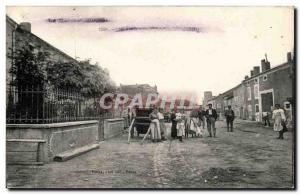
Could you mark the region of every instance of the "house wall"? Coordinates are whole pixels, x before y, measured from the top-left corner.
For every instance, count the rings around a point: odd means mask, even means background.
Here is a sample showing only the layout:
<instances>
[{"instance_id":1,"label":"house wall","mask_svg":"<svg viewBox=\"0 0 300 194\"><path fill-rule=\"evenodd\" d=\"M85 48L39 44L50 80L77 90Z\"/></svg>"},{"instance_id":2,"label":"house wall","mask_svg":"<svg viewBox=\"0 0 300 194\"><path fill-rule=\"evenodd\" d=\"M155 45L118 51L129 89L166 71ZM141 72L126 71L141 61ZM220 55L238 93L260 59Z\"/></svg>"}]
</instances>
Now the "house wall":
<instances>
[{"instance_id":1,"label":"house wall","mask_svg":"<svg viewBox=\"0 0 300 194\"><path fill-rule=\"evenodd\" d=\"M6 84L8 85L12 82L12 77L10 73L9 72L12 66L12 61L9 56L12 56L12 50L16 51L17 50L22 48L23 47L28 47L33 48L33 51L43 51L48 52L50 56L49 57L53 62L54 63L59 61L62 62L67 62L78 63L78 61L68 55L60 50L51 45L37 36L32 33L31 34L30 28L26 30L25 31L23 27L22 29L22 24L18 24L8 17L6 17L6 50L7 54L6 59Z\"/></svg>"},{"instance_id":2,"label":"house wall","mask_svg":"<svg viewBox=\"0 0 300 194\"><path fill-rule=\"evenodd\" d=\"M231 105L234 111L237 118L251 120L260 122L262 119L262 105L261 94L267 92L273 92L273 97L274 101L273 105L278 103L284 108L288 119L288 124L291 128L293 125L292 119L293 115L293 109L292 105L288 100L293 99L294 95L293 90L293 81L294 71L293 64L294 64L292 60L288 60L288 62L275 67L271 69L268 69L261 73L257 70L258 75L254 75L250 78L246 78L242 83L218 96L211 99L208 103L212 103L214 108L216 108L217 112L222 116L224 115L224 112L228 105ZM231 96L230 92L233 92L233 98L229 97ZM263 78L267 75L267 79Z\"/></svg>"},{"instance_id":3,"label":"house wall","mask_svg":"<svg viewBox=\"0 0 300 194\"><path fill-rule=\"evenodd\" d=\"M240 84L237 88L233 90L234 97L232 109L234 110L236 117L242 119L246 119L245 110L246 110L245 99L245 86L244 84Z\"/></svg>"},{"instance_id":4,"label":"house wall","mask_svg":"<svg viewBox=\"0 0 300 194\"><path fill-rule=\"evenodd\" d=\"M281 68L274 72L268 73L260 76L260 93L262 93L266 91L272 91L273 93L273 98L274 100L273 105L278 104L284 109L287 117L288 125L289 128L292 128L293 124L292 119L293 121L293 105L287 100L289 99L293 99L294 94L293 91L293 78L290 70L291 68L291 64L286 64ZM260 100L260 107L262 106L262 102ZM264 76L266 76L267 80L264 80Z\"/></svg>"},{"instance_id":5,"label":"house wall","mask_svg":"<svg viewBox=\"0 0 300 194\"><path fill-rule=\"evenodd\" d=\"M257 77L255 77L245 82L245 101L247 116L246 114L246 119L255 121L256 120L258 119L257 116L259 113L258 104L259 106L259 94L258 96L259 89L259 78ZM256 90L255 92L255 87L258 87ZM250 89L250 93L249 91Z\"/></svg>"},{"instance_id":6,"label":"house wall","mask_svg":"<svg viewBox=\"0 0 300 194\"><path fill-rule=\"evenodd\" d=\"M6 86L8 89L10 83L12 79L10 72L9 74L10 69L12 66L12 61L11 56L12 58L12 52L14 41L14 35L15 29L17 24L8 18L6 18Z\"/></svg>"},{"instance_id":7,"label":"house wall","mask_svg":"<svg viewBox=\"0 0 300 194\"><path fill-rule=\"evenodd\" d=\"M260 91L263 91L273 89L274 91L274 104L279 104L283 107L283 103L288 99L286 98L292 98L293 96L293 92L292 79L290 75L290 69L288 65L276 71L271 73L267 73L260 76ZM267 76L267 80L264 81L262 77Z\"/></svg>"},{"instance_id":8,"label":"house wall","mask_svg":"<svg viewBox=\"0 0 300 194\"><path fill-rule=\"evenodd\" d=\"M282 108L286 104L288 99L293 97L293 82L291 72L291 68L290 63L285 63L268 71L250 79L243 81L245 88L245 97L246 111L248 114L247 119L252 120L258 121L262 121L262 108L263 104L262 100L261 95L265 93L272 93L273 97L272 102L273 100L272 106L276 104L280 104ZM251 94L250 97L247 91L248 86L251 90ZM254 92L256 86L257 88L256 94L258 95L256 99ZM287 110L290 117L291 117L292 111Z\"/></svg>"}]
</instances>

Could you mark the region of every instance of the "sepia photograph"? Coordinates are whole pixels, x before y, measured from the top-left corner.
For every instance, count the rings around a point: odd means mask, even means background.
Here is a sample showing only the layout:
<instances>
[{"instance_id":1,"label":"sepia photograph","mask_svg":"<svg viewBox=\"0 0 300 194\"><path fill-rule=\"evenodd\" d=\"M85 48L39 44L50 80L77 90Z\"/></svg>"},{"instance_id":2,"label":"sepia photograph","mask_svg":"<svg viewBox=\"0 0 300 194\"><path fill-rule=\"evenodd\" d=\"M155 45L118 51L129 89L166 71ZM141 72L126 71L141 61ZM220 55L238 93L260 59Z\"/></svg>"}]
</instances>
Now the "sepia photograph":
<instances>
[{"instance_id":1,"label":"sepia photograph","mask_svg":"<svg viewBox=\"0 0 300 194\"><path fill-rule=\"evenodd\" d=\"M6 43L6 71L5 75L6 128L5 133L6 189L133 189L146 190L150 189L167 190L185 189L189 190L264 189L296 190L295 162L296 138L296 82L295 7L291 6L63 6L10 6L5 7Z\"/></svg>"}]
</instances>

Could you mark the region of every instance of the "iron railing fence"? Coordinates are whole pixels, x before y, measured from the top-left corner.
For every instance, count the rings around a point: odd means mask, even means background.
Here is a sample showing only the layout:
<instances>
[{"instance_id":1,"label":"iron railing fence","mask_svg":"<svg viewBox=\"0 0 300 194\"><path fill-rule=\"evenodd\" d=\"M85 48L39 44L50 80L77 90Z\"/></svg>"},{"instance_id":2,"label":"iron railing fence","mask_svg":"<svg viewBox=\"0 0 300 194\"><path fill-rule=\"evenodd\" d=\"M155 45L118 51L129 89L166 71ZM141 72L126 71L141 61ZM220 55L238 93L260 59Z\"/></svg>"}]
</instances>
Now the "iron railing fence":
<instances>
[{"instance_id":1,"label":"iron railing fence","mask_svg":"<svg viewBox=\"0 0 300 194\"><path fill-rule=\"evenodd\" d=\"M121 113L113 111L108 112L101 109L96 99L92 98L88 98L82 95L81 93L73 91L68 91L57 89L47 91L33 86L31 87L20 87L16 88L12 87L7 90L6 119L8 124L29 123L54 123L76 121L88 120L92 120L102 118L112 118L116 117L121 116Z\"/></svg>"}]
</instances>

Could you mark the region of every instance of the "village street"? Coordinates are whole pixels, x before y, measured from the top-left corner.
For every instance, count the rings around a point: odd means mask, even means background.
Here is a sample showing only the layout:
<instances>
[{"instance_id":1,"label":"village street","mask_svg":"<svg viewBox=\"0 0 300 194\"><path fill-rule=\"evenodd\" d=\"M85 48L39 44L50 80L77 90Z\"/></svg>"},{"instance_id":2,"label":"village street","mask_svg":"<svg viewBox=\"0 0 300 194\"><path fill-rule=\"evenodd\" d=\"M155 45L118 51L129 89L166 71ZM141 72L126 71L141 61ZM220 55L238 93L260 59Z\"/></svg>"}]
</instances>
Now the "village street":
<instances>
[{"instance_id":1,"label":"village street","mask_svg":"<svg viewBox=\"0 0 300 194\"><path fill-rule=\"evenodd\" d=\"M277 134L270 128L265 128L253 122L247 121L236 121L236 127L233 133L226 132L224 121L217 121L217 138L208 138L206 133L205 138L190 138L181 143L177 140L153 143L149 140L140 146L141 139L134 138L131 143L127 145L127 134L100 143L100 148L65 162L54 162L40 166L25 166L7 165L7 187L22 188L134 188L256 188L293 188L293 137L291 132L285 133L285 140L276 140Z\"/></svg>"}]
</instances>

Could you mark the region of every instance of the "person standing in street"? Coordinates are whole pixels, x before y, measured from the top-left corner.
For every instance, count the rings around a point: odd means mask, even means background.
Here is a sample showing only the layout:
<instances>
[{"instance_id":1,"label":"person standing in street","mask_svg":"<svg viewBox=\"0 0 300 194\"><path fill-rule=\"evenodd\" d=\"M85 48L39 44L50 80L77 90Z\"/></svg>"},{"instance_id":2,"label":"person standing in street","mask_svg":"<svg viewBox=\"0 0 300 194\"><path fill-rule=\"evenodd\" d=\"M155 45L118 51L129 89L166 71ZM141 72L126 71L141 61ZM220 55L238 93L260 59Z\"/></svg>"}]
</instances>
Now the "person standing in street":
<instances>
[{"instance_id":1,"label":"person standing in street","mask_svg":"<svg viewBox=\"0 0 300 194\"><path fill-rule=\"evenodd\" d=\"M150 126L152 122L153 125L154 123L154 127L151 128L151 131L153 142L160 142L161 140L160 124L159 122L158 115L158 111L156 107L154 107L152 112L151 112L149 116L151 121Z\"/></svg>"},{"instance_id":2,"label":"person standing in street","mask_svg":"<svg viewBox=\"0 0 300 194\"><path fill-rule=\"evenodd\" d=\"M269 116L269 112L262 112L262 117L264 122L264 126L270 126L268 127L272 126L270 124Z\"/></svg>"},{"instance_id":3,"label":"person standing in street","mask_svg":"<svg viewBox=\"0 0 300 194\"><path fill-rule=\"evenodd\" d=\"M227 132L233 132L233 123L235 116L234 112L229 104L227 111L226 109L225 114L227 126Z\"/></svg>"},{"instance_id":4,"label":"person standing in street","mask_svg":"<svg viewBox=\"0 0 300 194\"><path fill-rule=\"evenodd\" d=\"M124 128L128 128L129 126L128 122L129 124L129 114L130 110L129 112L130 109L128 108L124 108L124 110L120 113L122 114L122 118L124 118Z\"/></svg>"},{"instance_id":5,"label":"person standing in street","mask_svg":"<svg viewBox=\"0 0 300 194\"><path fill-rule=\"evenodd\" d=\"M136 114L136 108L134 105L131 109L130 116L130 126L131 124L133 122L135 122ZM135 127L134 128L134 123L133 123L133 129L131 131L131 137L135 136L134 135Z\"/></svg>"},{"instance_id":6,"label":"person standing in street","mask_svg":"<svg viewBox=\"0 0 300 194\"><path fill-rule=\"evenodd\" d=\"M176 129L177 127L177 136L180 142L183 142L183 137L185 133L185 114L183 113L176 113L176 118L177 124Z\"/></svg>"},{"instance_id":7,"label":"person standing in street","mask_svg":"<svg viewBox=\"0 0 300 194\"><path fill-rule=\"evenodd\" d=\"M216 130L215 123L218 116L216 110L212 108L212 104L208 104L208 108L209 107L206 111L207 127L207 129L209 133L209 137L212 137L212 131L213 133L213 137L216 137Z\"/></svg>"},{"instance_id":8,"label":"person standing in street","mask_svg":"<svg viewBox=\"0 0 300 194\"><path fill-rule=\"evenodd\" d=\"M176 126L177 127L176 115L176 111L177 110L173 109L171 115L171 119L170 117L172 125L171 128L171 136L174 140L177 136L177 130Z\"/></svg>"},{"instance_id":9,"label":"person standing in street","mask_svg":"<svg viewBox=\"0 0 300 194\"><path fill-rule=\"evenodd\" d=\"M166 130L164 118L163 109L161 108L159 108L158 115L159 122L160 124L161 140L164 141L166 140Z\"/></svg>"},{"instance_id":10,"label":"person standing in street","mask_svg":"<svg viewBox=\"0 0 300 194\"><path fill-rule=\"evenodd\" d=\"M276 139L284 139L283 137L283 133L287 131L286 124L285 126L286 117L283 109L281 109L279 104L275 104L275 109L273 111L272 119L274 119L274 131L279 132L279 137Z\"/></svg>"},{"instance_id":11,"label":"person standing in street","mask_svg":"<svg viewBox=\"0 0 300 194\"><path fill-rule=\"evenodd\" d=\"M206 111L204 110L202 106L200 106L198 112L199 123L200 125L199 124L200 128L202 126L203 129L205 129L205 125Z\"/></svg>"}]
</instances>

